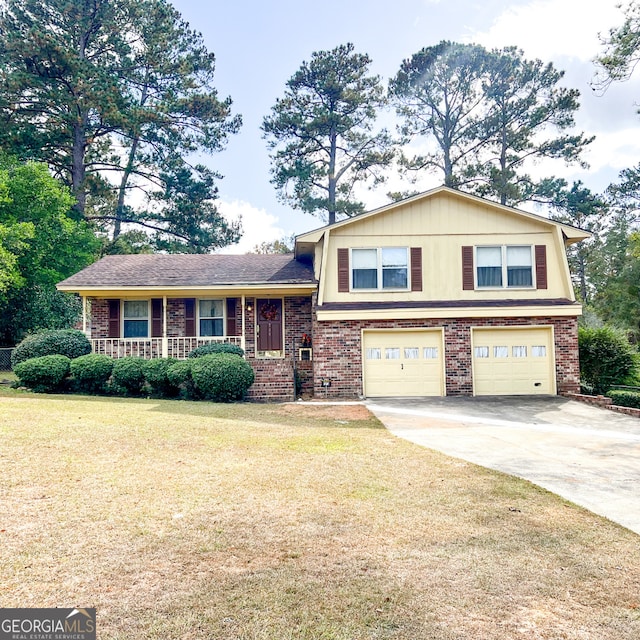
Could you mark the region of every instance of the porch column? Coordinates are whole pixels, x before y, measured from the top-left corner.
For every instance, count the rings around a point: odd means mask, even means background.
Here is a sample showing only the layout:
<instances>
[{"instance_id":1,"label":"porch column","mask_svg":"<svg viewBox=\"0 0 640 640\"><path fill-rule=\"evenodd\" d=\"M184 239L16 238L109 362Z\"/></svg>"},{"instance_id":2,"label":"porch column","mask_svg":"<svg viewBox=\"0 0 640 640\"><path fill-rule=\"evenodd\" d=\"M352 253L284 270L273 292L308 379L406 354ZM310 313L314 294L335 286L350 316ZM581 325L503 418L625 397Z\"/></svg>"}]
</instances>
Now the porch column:
<instances>
[{"instance_id":1,"label":"porch column","mask_svg":"<svg viewBox=\"0 0 640 640\"><path fill-rule=\"evenodd\" d=\"M168 349L167 326L167 297L165 294L163 297L163 305L162 328L162 357L167 359L168 355Z\"/></svg>"},{"instance_id":2,"label":"porch column","mask_svg":"<svg viewBox=\"0 0 640 640\"><path fill-rule=\"evenodd\" d=\"M245 337L245 330L246 322L245 324L246 303L245 296L243 293L241 300L242 313L241 316L241 346L244 351L246 356Z\"/></svg>"},{"instance_id":3,"label":"porch column","mask_svg":"<svg viewBox=\"0 0 640 640\"><path fill-rule=\"evenodd\" d=\"M85 296L81 296L82 302L82 331L85 335L86 337L87 333L87 297Z\"/></svg>"}]
</instances>

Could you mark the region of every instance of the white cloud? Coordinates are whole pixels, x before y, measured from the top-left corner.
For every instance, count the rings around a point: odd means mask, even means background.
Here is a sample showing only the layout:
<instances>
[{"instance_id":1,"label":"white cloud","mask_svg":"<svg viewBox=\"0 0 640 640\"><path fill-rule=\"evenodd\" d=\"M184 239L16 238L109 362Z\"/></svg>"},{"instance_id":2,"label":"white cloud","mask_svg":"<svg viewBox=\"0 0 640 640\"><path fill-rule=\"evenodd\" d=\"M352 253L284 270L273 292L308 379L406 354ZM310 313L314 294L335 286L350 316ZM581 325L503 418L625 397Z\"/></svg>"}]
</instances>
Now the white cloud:
<instances>
[{"instance_id":1,"label":"white cloud","mask_svg":"<svg viewBox=\"0 0 640 640\"><path fill-rule=\"evenodd\" d=\"M527 56L547 60L562 57L577 58L583 61L591 61L602 49L599 34L606 36L611 27L621 24L623 19L622 11L615 5L620 4L620 0L600 0L589 2L582 0L535 0L528 4L512 7L497 17L490 29L485 32L472 31L468 39L488 47L501 47L515 44L524 51Z\"/></svg>"},{"instance_id":2,"label":"white cloud","mask_svg":"<svg viewBox=\"0 0 640 640\"><path fill-rule=\"evenodd\" d=\"M247 202L239 200L235 200L230 202L220 201L218 205L219 209L229 221L235 221L241 218L242 222L243 233L239 243L235 245L231 245L222 249L220 253L243 254L249 252L257 245L280 238L287 232L278 226L278 217L267 213L264 209L257 208Z\"/></svg>"}]
</instances>

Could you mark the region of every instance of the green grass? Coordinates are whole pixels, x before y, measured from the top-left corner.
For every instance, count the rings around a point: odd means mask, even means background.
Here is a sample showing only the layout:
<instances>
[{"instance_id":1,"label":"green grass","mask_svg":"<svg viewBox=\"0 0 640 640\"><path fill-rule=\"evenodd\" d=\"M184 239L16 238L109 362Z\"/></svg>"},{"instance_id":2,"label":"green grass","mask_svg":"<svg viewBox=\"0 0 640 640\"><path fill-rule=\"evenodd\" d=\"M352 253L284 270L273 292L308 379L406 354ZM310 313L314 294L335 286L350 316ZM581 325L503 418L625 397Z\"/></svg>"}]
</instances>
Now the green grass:
<instances>
[{"instance_id":1,"label":"green grass","mask_svg":"<svg viewBox=\"0 0 640 640\"><path fill-rule=\"evenodd\" d=\"M0 392L0 503L0 607L96 606L100 640L163 639L407 639L635 639L640 637L640 549L637 536L524 481L455 460L394 438L363 407L205 403L70 396L43 396L2 388Z\"/></svg>"}]
</instances>

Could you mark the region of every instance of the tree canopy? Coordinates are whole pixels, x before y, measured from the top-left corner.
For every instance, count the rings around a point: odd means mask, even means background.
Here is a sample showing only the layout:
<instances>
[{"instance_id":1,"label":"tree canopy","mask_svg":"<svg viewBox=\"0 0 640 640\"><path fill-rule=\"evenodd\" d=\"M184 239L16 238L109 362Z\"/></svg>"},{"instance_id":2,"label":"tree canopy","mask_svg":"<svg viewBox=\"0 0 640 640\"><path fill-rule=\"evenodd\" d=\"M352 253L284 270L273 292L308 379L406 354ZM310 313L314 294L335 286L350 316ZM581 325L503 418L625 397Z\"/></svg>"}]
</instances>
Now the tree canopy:
<instances>
[{"instance_id":1,"label":"tree canopy","mask_svg":"<svg viewBox=\"0 0 640 640\"><path fill-rule=\"evenodd\" d=\"M423 49L402 64L399 72L390 83L390 91L398 114L403 120L401 131L409 142L417 136L434 151L405 160L405 168L441 171L445 184L495 199L504 204L514 205L526 201L550 201L565 182L552 178L534 179L528 171L532 161L543 159L561 159L568 163L582 163L579 156L591 139L579 134L570 135L564 132L574 127L574 115L578 108L579 91L558 86L563 73L539 60L527 61L516 47L488 51L477 45L465 45L444 41L435 46Z\"/></svg>"},{"instance_id":2,"label":"tree canopy","mask_svg":"<svg viewBox=\"0 0 640 640\"><path fill-rule=\"evenodd\" d=\"M0 157L0 275L0 343L16 344L27 330L58 326L65 323L75 312L73 305L66 296L55 291L55 284L93 261L98 248L98 241L88 224L77 215L73 208L74 201L68 189L51 176L46 165L32 162L24 163L5 157Z\"/></svg>"},{"instance_id":3,"label":"tree canopy","mask_svg":"<svg viewBox=\"0 0 640 640\"><path fill-rule=\"evenodd\" d=\"M78 213L117 240L123 225L146 230L162 250L205 251L238 240L239 226L226 223L215 208L217 173L190 161L195 153L219 151L240 125L240 117L231 115L231 99L220 100L213 85L215 58L207 50L199 33L191 30L167 0L8 0L0 13L0 147L22 158L43 161L72 189Z\"/></svg>"},{"instance_id":4,"label":"tree canopy","mask_svg":"<svg viewBox=\"0 0 640 640\"><path fill-rule=\"evenodd\" d=\"M394 155L392 142L387 130L375 130L375 121L379 111L387 103L379 76L368 75L371 59L365 54L356 53L352 44L346 44L329 51L315 52L288 81L284 96L279 98L261 125L271 151L272 179L283 201L305 212L327 217L329 223L335 222L337 216L351 216L365 209L354 193L357 183L369 181L377 184L385 178L379 170L389 165Z\"/></svg>"}]
</instances>

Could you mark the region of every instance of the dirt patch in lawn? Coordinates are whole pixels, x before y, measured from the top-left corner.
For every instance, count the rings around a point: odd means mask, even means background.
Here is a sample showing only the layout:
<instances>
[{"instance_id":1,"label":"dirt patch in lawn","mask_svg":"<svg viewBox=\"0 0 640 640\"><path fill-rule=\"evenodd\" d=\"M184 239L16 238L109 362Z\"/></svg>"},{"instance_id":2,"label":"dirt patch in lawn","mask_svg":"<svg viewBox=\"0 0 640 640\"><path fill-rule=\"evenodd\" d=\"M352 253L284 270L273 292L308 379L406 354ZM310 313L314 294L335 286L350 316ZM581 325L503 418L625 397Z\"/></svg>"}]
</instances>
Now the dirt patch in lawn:
<instances>
[{"instance_id":1,"label":"dirt patch in lawn","mask_svg":"<svg viewBox=\"0 0 640 640\"><path fill-rule=\"evenodd\" d=\"M0 607L96 606L100 640L300 639L353 640L514 640L636 640L640 635L640 548L638 536L526 482L432 452L393 437L360 405L240 405L49 396L3 392L0 396L0 504Z\"/></svg>"}]
</instances>

